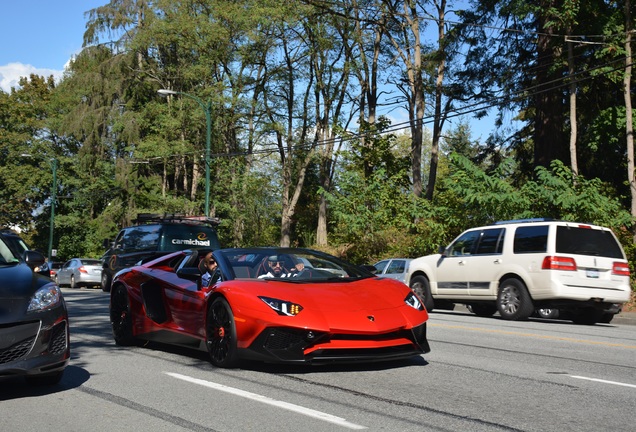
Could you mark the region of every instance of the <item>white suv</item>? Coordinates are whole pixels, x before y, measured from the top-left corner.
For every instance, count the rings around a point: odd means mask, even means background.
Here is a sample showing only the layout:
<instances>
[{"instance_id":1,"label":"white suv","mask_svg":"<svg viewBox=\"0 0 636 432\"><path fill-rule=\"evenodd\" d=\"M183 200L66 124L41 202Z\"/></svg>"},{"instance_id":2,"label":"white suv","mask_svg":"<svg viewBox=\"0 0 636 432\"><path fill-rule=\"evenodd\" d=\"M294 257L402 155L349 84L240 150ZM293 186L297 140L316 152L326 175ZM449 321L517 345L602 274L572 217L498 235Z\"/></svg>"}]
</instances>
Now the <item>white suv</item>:
<instances>
[{"instance_id":1,"label":"white suv","mask_svg":"<svg viewBox=\"0 0 636 432\"><path fill-rule=\"evenodd\" d=\"M455 303L465 304L478 316L491 316L498 312L502 318L510 320L525 320L537 309L560 309L562 316L581 324L608 323L629 299L631 294L629 265L622 247L610 229L588 224L540 219L499 222L493 225L470 229L464 232L439 254L421 257L411 261L405 282L420 296L429 311L436 308L452 309Z\"/></svg>"}]
</instances>

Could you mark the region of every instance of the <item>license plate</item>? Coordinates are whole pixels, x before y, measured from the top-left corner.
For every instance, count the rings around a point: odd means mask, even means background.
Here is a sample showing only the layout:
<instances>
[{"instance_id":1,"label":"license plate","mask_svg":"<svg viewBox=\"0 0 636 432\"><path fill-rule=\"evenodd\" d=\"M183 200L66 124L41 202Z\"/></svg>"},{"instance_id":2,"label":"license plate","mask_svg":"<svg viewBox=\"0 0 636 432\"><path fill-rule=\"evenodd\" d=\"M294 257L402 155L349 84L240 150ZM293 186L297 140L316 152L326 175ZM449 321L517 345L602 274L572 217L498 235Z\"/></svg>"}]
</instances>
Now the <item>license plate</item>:
<instances>
[{"instance_id":1,"label":"license plate","mask_svg":"<svg viewBox=\"0 0 636 432\"><path fill-rule=\"evenodd\" d=\"M599 278L599 274L598 270L587 270L586 274L588 278Z\"/></svg>"}]
</instances>

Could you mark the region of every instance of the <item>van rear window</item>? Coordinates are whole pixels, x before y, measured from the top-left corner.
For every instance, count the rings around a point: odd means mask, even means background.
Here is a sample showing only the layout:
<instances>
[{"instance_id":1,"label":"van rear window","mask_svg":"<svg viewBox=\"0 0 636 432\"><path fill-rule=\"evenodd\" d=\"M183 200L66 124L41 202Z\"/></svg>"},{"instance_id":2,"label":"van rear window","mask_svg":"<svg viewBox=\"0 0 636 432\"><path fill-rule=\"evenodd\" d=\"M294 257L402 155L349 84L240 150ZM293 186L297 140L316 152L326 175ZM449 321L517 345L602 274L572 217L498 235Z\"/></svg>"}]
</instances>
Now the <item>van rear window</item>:
<instances>
[{"instance_id":1,"label":"van rear window","mask_svg":"<svg viewBox=\"0 0 636 432\"><path fill-rule=\"evenodd\" d=\"M161 250L168 251L175 251L187 249L203 248L218 249L220 248L217 234L215 230L207 226L203 226L182 224L176 224L172 225L164 225Z\"/></svg>"},{"instance_id":2,"label":"van rear window","mask_svg":"<svg viewBox=\"0 0 636 432\"><path fill-rule=\"evenodd\" d=\"M557 226L556 252L560 253L586 255L624 259L623 253L616 239L611 232L604 230L593 229L562 226Z\"/></svg>"}]
</instances>

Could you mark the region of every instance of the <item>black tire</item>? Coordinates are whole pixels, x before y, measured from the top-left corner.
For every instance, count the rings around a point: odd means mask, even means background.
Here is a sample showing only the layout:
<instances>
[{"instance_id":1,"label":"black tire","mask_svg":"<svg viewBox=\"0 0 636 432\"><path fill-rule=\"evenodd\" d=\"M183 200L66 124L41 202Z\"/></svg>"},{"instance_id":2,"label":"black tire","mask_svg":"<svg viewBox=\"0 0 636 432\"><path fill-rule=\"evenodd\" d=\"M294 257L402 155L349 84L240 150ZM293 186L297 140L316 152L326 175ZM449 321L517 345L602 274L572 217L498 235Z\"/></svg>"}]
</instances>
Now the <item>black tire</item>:
<instances>
[{"instance_id":1,"label":"black tire","mask_svg":"<svg viewBox=\"0 0 636 432\"><path fill-rule=\"evenodd\" d=\"M490 317L494 315L497 311L497 305L493 303L472 303L470 309L475 315L482 317Z\"/></svg>"},{"instance_id":2,"label":"black tire","mask_svg":"<svg viewBox=\"0 0 636 432\"><path fill-rule=\"evenodd\" d=\"M112 281L110 276L106 271L105 269L102 270L101 281L101 288L103 292L110 292L111 288L111 285Z\"/></svg>"},{"instance_id":3,"label":"black tire","mask_svg":"<svg viewBox=\"0 0 636 432\"><path fill-rule=\"evenodd\" d=\"M433 300L430 288L430 284L428 280L425 276L418 275L413 278L410 283L410 287L413 292L423 301L424 305L428 312L433 311L434 307L434 300Z\"/></svg>"},{"instance_id":4,"label":"black tire","mask_svg":"<svg viewBox=\"0 0 636 432\"><path fill-rule=\"evenodd\" d=\"M210 356L211 363L217 367L230 368L236 366L238 357L237 354L237 336L235 322L231 308L227 301L222 297L218 297L213 301L208 310L206 325L206 343L208 352Z\"/></svg>"},{"instance_id":5,"label":"black tire","mask_svg":"<svg viewBox=\"0 0 636 432\"><path fill-rule=\"evenodd\" d=\"M58 384L63 376L64 370L60 370L62 371L57 371L53 373L42 374L36 375L29 375L25 377L28 384L36 386L49 386Z\"/></svg>"},{"instance_id":6,"label":"black tire","mask_svg":"<svg viewBox=\"0 0 636 432\"><path fill-rule=\"evenodd\" d=\"M123 285L118 285L112 294L110 308L110 318L113 335L116 344L122 346L132 346L137 344L137 340L133 334L133 323L129 297L126 289Z\"/></svg>"},{"instance_id":7,"label":"black tire","mask_svg":"<svg viewBox=\"0 0 636 432\"><path fill-rule=\"evenodd\" d=\"M538 308L540 309L536 309L535 313L537 317L545 319L555 319L559 317L559 310L557 309L543 308Z\"/></svg>"},{"instance_id":8,"label":"black tire","mask_svg":"<svg viewBox=\"0 0 636 432\"><path fill-rule=\"evenodd\" d=\"M533 314L534 310L534 306L531 298L525 286L520 280L513 278L503 280L500 284L497 299L497 308L500 315L503 319L516 321L525 320Z\"/></svg>"},{"instance_id":9,"label":"black tire","mask_svg":"<svg viewBox=\"0 0 636 432\"><path fill-rule=\"evenodd\" d=\"M74 289L78 287L76 284L74 275L71 275L70 282L70 288Z\"/></svg>"}]
</instances>

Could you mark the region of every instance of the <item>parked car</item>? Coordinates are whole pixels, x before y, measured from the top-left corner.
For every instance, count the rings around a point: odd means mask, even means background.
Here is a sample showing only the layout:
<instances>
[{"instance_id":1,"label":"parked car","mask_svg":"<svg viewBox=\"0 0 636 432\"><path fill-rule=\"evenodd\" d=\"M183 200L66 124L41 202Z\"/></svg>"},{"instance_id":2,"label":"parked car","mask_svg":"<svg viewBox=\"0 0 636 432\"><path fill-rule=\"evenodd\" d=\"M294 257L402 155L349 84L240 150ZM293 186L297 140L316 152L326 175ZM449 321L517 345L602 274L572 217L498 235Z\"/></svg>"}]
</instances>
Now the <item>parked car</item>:
<instances>
[{"instance_id":1,"label":"parked car","mask_svg":"<svg viewBox=\"0 0 636 432\"><path fill-rule=\"evenodd\" d=\"M56 283L60 286L68 285L73 288L84 286L99 286L101 283L102 263L100 259L78 258L73 258L66 262L57 272L55 279Z\"/></svg>"},{"instance_id":2,"label":"parked car","mask_svg":"<svg viewBox=\"0 0 636 432\"><path fill-rule=\"evenodd\" d=\"M216 230L220 219L198 216L170 215L140 214L135 221L135 225L122 229L110 247L102 258L101 286L103 291L109 292L113 277L118 271L172 252L180 250L201 248L216 249L220 247Z\"/></svg>"},{"instance_id":3,"label":"parked car","mask_svg":"<svg viewBox=\"0 0 636 432\"><path fill-rule=\"evenodd\" d=\"M427 312L417 296L404 284L391 279L377 277L363 269L323 253L307 249L285 248L216 249L213 253L219 274L212 286L203 286L200 262L210 249L178 251L119 272L113 281L110 304L110 318L115 342L120 345L133 345L149 339L200 349L209 353L211 362L217 367L234 367L240 359L277 363L308 364L384 361L413 357L431 351L426 336Z\"/></svg>"},{"instance_id":4,"label":"parked car","mask_svg":"<svg viewBox=\"0 0 636 432\"><path fill-rule=\"evenodd\" d=\"M376 268L376 275L390 278L405 282L406 276L411 259L403 258L390 258L378 262L372 265Z\"/></svg>"},{"instance_id":5,"label":"parked car","mask_svg":"<svg viewBox=\"0 0 636 432\"><path fill-rule=\"evenodd\" d=\"M64 263L59 261L49 261L47 263L50 273L50 275L51 279L55 280L55 277L57 273Z\"/></svg>"},{"instance_id":6,"label":"parked car","mask_svg":"<svg viewBox=\"0 0 636 432\"><path fill-rule=\"evenodd\" d=\"M620 311L623 303L629 301L631 292L629 265L622 247L610 229L590 224L542 219L508 221L467 230L437 254L411 260L407 283L423 300L429 311L441 304L449 303L464 303L477 315L490 316L498 312L502 318L510 320L525 320L539 309L557 309L560 315L582 324L607 323Z\"/></svg>"},{"instance_id":7,"label":"parked car","mask_svg":"<svg viewBox=\"0 0 636 432\"><path fill-rule=\"evenodd\" d=\"M67 310L61 290L51 279L35 273L33 269L44 264L45 260L44 256L37 252L28 250L21 254L16 253L0 235L0 377L11 376L24 376L28 383L50 385L59 382L70 359L69 331Z\"/></svg>"}]
</instances>

